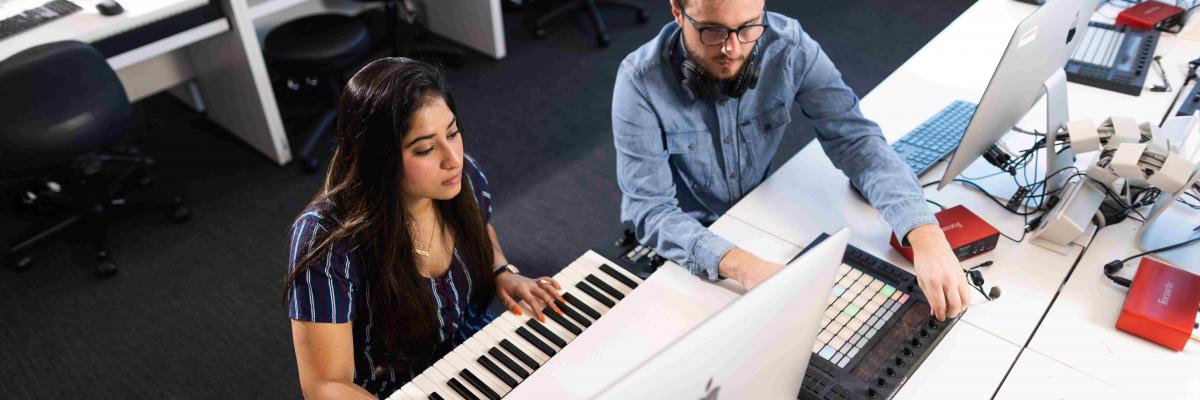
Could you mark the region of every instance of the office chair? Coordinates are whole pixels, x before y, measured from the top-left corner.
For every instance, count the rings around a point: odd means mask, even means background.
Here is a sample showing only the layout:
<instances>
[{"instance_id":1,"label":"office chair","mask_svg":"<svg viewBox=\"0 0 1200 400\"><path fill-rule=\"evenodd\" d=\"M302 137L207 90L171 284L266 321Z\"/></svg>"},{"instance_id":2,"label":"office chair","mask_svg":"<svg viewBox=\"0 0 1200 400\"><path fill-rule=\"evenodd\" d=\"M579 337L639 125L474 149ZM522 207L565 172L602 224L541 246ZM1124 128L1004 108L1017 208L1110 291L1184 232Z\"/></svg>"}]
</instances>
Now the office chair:
<instances>
[{"instance_id":1,"label":"office chair","mask_svg":"<svg viewBox=\"0 0 1200 400\"><path fill-rule=\"evenodd\" d=\"M308 130L297 159L305 172L314 173L319 169L320 161L313 154L316 147L334 125L336 118L336 106L344 85L343 72L358 62L369 53L371 42L367 27L362 21L353 17L331 13L306 16L285 23L271 30L264 41L263 50L266 61L271 68L292 82L306 82L323 85L334 105L326 108Z\"/></svg>"},{"instance_id":2,"label":"office chair","mask_svg":"<svg viewBox=\"0 0 1200 400\"><path fill-rule=\"evenodd\" d=\"M428 61L437 60L450 67L456 68L465 63L466 52L459 48L445 45L423 43L419 42L431 34L426 26L424 3L416 0L357 0L361 2L384 2L384 19L385 35L393 55L406 57Z\"/></svg>"},{"instance_id":3,"label":"office chair","mask_svg":"<svg viewBox=\"0 0 1200 400\"><path fill-rule=\"evenodd\" d=\"M599 6L609 6L630 9L636 11L637 22L642 23L649 21L649 14L641 6L618 0L573 0L555 8L540 16L536 19L533 34L536 38L543 38L547 35L546 26L555 19L571 11L585 11L590 17L595 29L597 44L601 47L609 46L610 40L606 25L600 13Z\"/></svg>"},{"instance_id":4,"label":"office chair","mask_svg":"<svg viewBox=\"0 0 1200 400\"><path fill-rule=\"evenodd\" d=\"M47 44L28 49L0 62L0 108L6 115L0 119L0 176L14 182L18 198L13 208L24 216L37 212L50 222L37 223L20 235L13 244L0 248L0 257L14 268L23 269L31 265L30 248L76 226L80 227L93 247L97 272L103 276L112 275L118 269L104 243L113 213L126 208L165 208L172 220L185 222L191 215L179 196L153 196L147 191L133 191L152 185L146 169L155 162L135 149L113 147L130 129L132 109L121 83L102 55L91 46L80 42L68 41Z\"/></svg>"}]
</instances>

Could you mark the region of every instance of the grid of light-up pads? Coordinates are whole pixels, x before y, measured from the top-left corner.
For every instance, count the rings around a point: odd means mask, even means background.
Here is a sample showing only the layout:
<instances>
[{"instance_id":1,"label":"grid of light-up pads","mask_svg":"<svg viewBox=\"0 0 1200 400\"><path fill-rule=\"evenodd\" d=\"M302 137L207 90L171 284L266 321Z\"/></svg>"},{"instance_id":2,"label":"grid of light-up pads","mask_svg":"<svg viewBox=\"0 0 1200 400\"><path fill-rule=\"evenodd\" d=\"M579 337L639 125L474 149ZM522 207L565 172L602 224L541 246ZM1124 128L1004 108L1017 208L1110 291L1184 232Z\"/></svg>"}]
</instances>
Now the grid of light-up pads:
<instances>
[{"instance_id":1,"label":"grid of light-up pads","mask_svg":"<svg viewBox=\"0 0 1200 400\"><path fill-rule=\"evenodd\" d=\"M839 267L838 275L829 298L829 306L825 312L820 325L821 329L813 346L813 353L840 367L845 367L885 325L887 321L895 315L903 304L908 301L909 295L853 267L844 264Z\"/></svg>"}]
</instances>

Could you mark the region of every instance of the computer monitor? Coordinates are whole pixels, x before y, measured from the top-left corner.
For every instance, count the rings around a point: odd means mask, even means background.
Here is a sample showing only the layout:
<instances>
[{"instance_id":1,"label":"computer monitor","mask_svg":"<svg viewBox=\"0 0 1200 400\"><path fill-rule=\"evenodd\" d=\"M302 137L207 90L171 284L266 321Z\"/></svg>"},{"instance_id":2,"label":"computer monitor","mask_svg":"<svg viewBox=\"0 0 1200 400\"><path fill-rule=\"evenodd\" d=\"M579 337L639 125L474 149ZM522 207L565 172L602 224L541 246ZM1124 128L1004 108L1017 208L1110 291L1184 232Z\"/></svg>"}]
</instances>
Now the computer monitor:
<instances>
[{"instance_id":1,"label":"computer monitor","mask_svg":"<svg viewBox=\"0 0 1200 400\"><path fill-rule=\"evenodd\" d=\"M795 398L799 394L819 324L849 239L849 230L844 228L819 243L813 245L799 258L752 290L704 321L695 328L611 383L594 398L601 399L773 399Z\"/></svg>"},{"instance_id":2,"label":"computer monitor","mask_svg":"<svg viewBox=\"0 0 1200 400\"><path fill-rule=\"evenodd\" d=\"M937 189L943 188L956 178L991 146L995 144L1019 122L1043 94L1047 94L1047 132L1055 132L1068 121L1065 66L1073 49L1078 43L1075 37L1081 37L1092 12L1098 4L1098 0L1052 0L1041 6L1017 26L999 63L953 156ZM1052 141L1046 147L1046 175L1049 179L1043 189L1047 193L1059 188L1070 174L1054 172L1072 165L1073 157L1070 151L1057 152Z\"/></svg>"}]
</instances>

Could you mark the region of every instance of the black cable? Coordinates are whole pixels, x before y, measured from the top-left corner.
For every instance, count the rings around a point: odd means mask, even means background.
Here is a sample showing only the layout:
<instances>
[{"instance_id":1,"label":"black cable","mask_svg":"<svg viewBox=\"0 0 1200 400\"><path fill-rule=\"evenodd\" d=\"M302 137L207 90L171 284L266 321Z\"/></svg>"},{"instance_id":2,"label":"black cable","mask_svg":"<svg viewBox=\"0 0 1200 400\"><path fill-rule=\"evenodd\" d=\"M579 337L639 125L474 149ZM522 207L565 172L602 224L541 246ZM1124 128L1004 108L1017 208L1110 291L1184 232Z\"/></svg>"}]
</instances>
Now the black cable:
<instances>
[{"instance_id":1,"label":"black cable","mask_svg":"<svg viewBox=\"0 0 1200 400\"><path fill-rule=\"evenodd\" d=\"M1119 260L1115 260L1104 265L1103 271L1106 276L1115 283L1122 286L1130 287L1132 283L1132 279L1121 277L1116 275L1124 266L1125 263L1135 258L1168 251L1183 247L1200 241L1200 237L1196 237L1182 242L1150 250L1130 256L1124 259ZM1194 231L1200 229L1198 226Z\"/></svg>"},{"instance_id":2,"label":"black cable","mask_svg":"<svg viewBox=\"0 0 1200 400\"><path fill-rule=\"evenodd\" d=\"M939 207L940 210L946 210L947 208L941 204L935 201L928 199L926 199L926 202L930 203L938 207Z\"/></svg>"}]
</instances>

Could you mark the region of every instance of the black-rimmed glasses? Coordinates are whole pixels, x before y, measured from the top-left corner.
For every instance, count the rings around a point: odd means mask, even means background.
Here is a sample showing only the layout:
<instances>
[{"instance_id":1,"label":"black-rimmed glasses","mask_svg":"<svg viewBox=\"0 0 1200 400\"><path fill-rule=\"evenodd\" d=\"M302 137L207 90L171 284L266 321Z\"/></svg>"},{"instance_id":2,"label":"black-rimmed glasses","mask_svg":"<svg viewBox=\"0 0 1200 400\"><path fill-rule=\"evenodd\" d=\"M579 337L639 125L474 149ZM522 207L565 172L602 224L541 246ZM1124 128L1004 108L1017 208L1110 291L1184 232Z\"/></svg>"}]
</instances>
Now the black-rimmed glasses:
<instances>
[{"instance_id":1,"label":"black-rimmed glasses","mask_svg":"<svg viewBox=\"0 0 1200 400\"><path fill-rule=\"evenodd\" d=\"M714 46L723 44L728 39L730 32L735 33L738 39L742 43L752 43L759 39L765 31L767 25L764 23L752 23L743 25L735 29L722 26L701 27L698 23L681 8L680 9L681 13L692 25L699 33L701 43L708 46ZM765 22L765 12L759 20Z\"/></svg>"}]
</instances>

